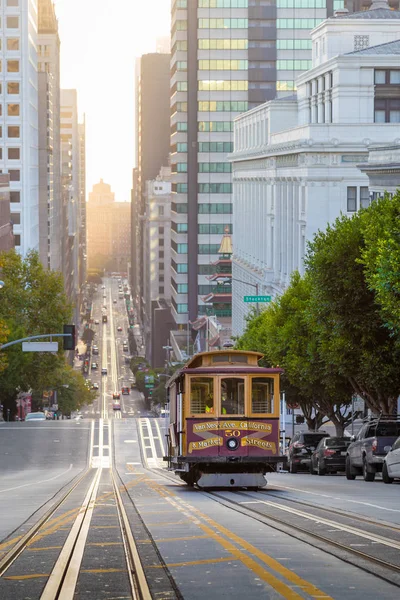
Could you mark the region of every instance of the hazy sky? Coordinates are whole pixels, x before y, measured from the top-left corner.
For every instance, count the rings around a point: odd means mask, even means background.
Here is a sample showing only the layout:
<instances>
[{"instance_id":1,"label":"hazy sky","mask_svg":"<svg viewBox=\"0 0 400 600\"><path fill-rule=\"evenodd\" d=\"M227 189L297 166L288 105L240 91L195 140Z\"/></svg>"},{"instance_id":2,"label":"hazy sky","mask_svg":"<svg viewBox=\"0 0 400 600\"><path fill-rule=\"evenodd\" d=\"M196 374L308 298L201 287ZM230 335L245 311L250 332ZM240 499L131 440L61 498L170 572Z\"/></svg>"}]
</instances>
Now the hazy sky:
<instances>
[{"instance_id":1,"label":"hazy sky","mask_svg":"<svg viewBox=\"0 0 400 600\"><path fill-rule=\"evenodd\" d=\"M100 178L110 183L118 201L129 200L134 162L134 70L135 58L145 53L155 51L156 37L170 34L170 0L55 0L61 43L61 88L76 88L78 92L79 114L86 113L87 157L87 194Z\"/></svg>"}]
</instances>

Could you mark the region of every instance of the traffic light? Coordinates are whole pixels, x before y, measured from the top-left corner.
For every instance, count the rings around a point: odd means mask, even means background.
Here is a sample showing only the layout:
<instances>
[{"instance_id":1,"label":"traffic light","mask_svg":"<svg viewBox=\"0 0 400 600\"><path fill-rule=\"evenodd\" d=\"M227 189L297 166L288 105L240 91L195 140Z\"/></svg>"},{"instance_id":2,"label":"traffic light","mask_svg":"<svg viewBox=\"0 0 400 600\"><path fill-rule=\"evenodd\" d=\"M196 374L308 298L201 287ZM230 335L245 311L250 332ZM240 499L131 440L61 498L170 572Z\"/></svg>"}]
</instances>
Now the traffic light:
<instances>
[{"instance_id":1,"label":"traffic light","mask_svg":"<svg viewBox=\"0 0 400 600\"><path fill-rule=\"evenodd\" d=\"M75 325L64 325L63 328L63 333L66 334L71 334L63 338L63 349L66 350L74 350L75 348Z\"/></svg>"}]
</instances>

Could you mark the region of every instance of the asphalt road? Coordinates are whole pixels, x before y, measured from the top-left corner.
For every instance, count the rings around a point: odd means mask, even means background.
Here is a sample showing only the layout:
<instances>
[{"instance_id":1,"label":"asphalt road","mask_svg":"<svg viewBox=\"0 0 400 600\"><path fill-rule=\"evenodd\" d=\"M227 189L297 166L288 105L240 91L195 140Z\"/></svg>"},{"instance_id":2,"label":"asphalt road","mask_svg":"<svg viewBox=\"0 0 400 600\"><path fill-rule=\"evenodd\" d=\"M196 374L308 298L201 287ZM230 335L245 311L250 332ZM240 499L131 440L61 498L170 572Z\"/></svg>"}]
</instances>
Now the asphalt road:
<instances>
[{"instance_id":1,"label":"asphalt road","mask_svg":"<svg viewBox=\"0 0 400 600\"><path fill-rule=\"evenodd\" d=\"M45 422L0 423L0 499L1 507L0 530L0 541L8 536L86 467L90 434L90 423L71 421L47 421Z\"/></svg>"}]
</instances>

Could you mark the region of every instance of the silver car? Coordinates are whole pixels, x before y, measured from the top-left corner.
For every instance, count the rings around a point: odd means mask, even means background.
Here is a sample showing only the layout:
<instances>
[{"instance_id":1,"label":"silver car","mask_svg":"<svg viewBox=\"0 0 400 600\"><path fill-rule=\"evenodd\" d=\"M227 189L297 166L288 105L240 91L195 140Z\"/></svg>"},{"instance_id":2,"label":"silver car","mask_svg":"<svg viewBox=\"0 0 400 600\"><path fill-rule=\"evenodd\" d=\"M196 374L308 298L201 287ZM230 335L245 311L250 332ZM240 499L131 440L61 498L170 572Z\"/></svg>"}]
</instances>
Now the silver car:
<instances>
[{"instance_id":1,"label":"silver car","mask_svg":"<svg viewBox=\"0 0 400 600\"><path fill-rule=\"evenodd\" d=\"M25 418L25 421L36 421L34 422L41 421L46 421L46 417L44 412L31 412L33 413L28 413Z\"/></svg>"},{"instance_id":2,"label":"silver car","mask_svg":"<svg viewBox=\"0 0 400 600\"><path fill-rule=\"evenodd\" d=\"M382 478L384 482L388 484L393 482L395 478L400 478L400 437L398 437L392 447L384 447L388 452L384 459L383 467L382 472Z\"/></svg>"}]
</instances>

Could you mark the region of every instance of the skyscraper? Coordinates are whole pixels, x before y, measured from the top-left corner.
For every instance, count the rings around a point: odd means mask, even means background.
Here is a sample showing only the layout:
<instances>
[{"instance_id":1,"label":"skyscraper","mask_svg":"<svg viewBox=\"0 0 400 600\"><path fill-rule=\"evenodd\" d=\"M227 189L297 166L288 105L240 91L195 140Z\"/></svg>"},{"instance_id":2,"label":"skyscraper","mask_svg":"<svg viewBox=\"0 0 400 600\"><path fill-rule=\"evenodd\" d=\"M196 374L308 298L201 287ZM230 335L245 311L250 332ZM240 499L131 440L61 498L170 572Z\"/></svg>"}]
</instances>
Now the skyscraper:
<instances>
[{"instance_id":1,"label":"skyscraper","mask_svg":"<svg viewBox=\"0 0 400 600\"><path fill-rule=\"evenodd\" d=\"M213 272L222 234L232 229L232 183L231 164L226 156L233 150L233 120L240 114L278 96L287 96L295 93L295 80L300 73L311 67L311 46L310 31L329 15L344 8L345 0L278 0L272 3L261 0L175 0L172 4L171 59L171 120L172 220L171 247L172 281L172 313L176 323L182 325L212 311L212 306L202 301L213 289L209 277ZM356 5L367 0L350 0ZM235 234L233 230L233 251L235 248ZM398 0L393 0L392 5L398 4ZM255 128L248 135L255 135Z\"/></svg>"},{"instance_id":2,"label":"skyscraper","mask_svg":"<svg viewBox=\"0 0 400 600\"><path fill-rule=\"evenodd\" d=\"M52 0L39 0L38 7L38 80L39 100L38 104L39 118L39 250L42 263L46 268L61 271L62 267L61 259L62 213L60 147L60 41L58 33L58 25Z\"/></svg>"},{"instance_id":3,"label":"skyscraper","mask_svg":"<svg viewBox=\"0 0 400 600\"><path fill-rule=\"evenodd\" d=\"M132 291L133 296L138 296L140 314L144 307L143 303L144 265L143 248L144 232L143 218L145 213L145 191L146 181L155 179L162 166L167 166L170 147L170 111L169 100L170 78L170 54L153 53L142 56L136 63L136 143L137 183L134 196L132 198L134 215L132 219L136 228L132 235L132 242L136 244L136 259L132 265L132 281L137 281L138 289Z\"/></svg>"},{"instance_id":4,"label":"skyscraper","mask_svg":"<svg viewBox=\"0 0 400 600\"><path fill-rule=\"evenodd\" d=\"M79 258L79 281L80 289L86 280L87 268L87 229L86 206L86 129L85 114L82 123L78 123L79 147L79 200L80 222Z\"/></svg>"},{"instance_id":5,"label":"skyscraper","mask_svg":"<svg viewBox=\"0 0 400 600\"><path fill-rule=\"evenodd\" d=\"M2 106L2 135L0 139L0 170L10 176L11 219L14 225L15 243L16 249L24 255L31 249L39 250L39 207L38 184L38 114L37 40L37 0L3 0L0 9L1 23L3 30L3 40L0 52L2 67L2 91L4 102Z\"/></svg>"}]
</instances>

